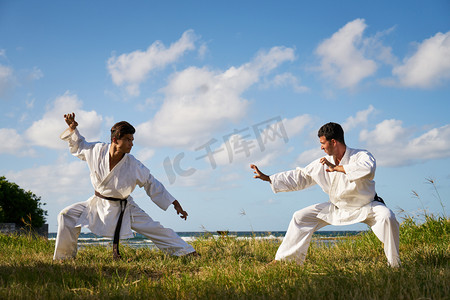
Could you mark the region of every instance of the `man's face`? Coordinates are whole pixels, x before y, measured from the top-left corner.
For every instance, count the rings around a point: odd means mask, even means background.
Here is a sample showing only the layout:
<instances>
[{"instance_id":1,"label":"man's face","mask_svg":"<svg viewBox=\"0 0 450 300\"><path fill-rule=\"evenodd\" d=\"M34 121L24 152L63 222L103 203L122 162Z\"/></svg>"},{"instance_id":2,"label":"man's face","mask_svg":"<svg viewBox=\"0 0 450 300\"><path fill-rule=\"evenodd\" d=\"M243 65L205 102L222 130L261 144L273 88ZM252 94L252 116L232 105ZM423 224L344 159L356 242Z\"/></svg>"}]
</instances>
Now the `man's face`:
<instances>
[{"instance_id":1,"label":"man's face","mask_svg":"<svg viewBox=\"0 0 450 300\"><path fill-rule=\"evenodd\" d=\"M122 152L123 153L130 153L131 150L133 146L133 143L134 139L133 134L125 134L121 139L117 140L115 140L117 145L118 150Z\"/></svg>"},{"instance_id":2,"label":"man's face","mask_svg":"<svg viewBox=\"0 0 450 300\"><path fill-rule=\"evenodd\" d=\"M332 138L329 142L325 137L326 136L321 136L319 139L321 145L321 149L325 151L328 155L334 155L335 144L336 144L335 140L333 139Z\"/></svg>"}]
</instances>

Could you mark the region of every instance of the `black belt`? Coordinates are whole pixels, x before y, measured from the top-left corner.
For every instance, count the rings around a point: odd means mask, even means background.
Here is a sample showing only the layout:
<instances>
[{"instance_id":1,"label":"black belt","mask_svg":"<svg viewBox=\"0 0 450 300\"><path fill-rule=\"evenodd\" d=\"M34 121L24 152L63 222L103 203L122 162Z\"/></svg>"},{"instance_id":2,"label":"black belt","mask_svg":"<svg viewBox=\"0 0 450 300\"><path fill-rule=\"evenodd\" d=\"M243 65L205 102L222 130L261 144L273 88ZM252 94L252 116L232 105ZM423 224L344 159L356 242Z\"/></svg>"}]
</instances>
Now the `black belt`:
<instances>
[{"instance_id":1,"label":"black belt","mask_svg":"<svg viewBox=\"0 0 450 300\"><path fill-rule=\"evenodd\" d=\"M375 193L374 201L376 201L380 202L385 205L385 203L383 199L376 194Z\"/></svg>"},{"instance_id":2,"label":"black belt","mask_svg":"<svg viewBox=\"0 0 450 300\"><path fill-rule=\"evenodd\" d=\"M122 221L124 213L127 203L127 199L122 199L118 198L108 197L101 195L99 192L95 191L95 196L99 197L106 200L113 201L120 201L121 212L120 213L115 230L114 234L113 245L113 259L117 260L122 258L119 252L119 248L120 232Z\"/></svg>"}]
</instances>

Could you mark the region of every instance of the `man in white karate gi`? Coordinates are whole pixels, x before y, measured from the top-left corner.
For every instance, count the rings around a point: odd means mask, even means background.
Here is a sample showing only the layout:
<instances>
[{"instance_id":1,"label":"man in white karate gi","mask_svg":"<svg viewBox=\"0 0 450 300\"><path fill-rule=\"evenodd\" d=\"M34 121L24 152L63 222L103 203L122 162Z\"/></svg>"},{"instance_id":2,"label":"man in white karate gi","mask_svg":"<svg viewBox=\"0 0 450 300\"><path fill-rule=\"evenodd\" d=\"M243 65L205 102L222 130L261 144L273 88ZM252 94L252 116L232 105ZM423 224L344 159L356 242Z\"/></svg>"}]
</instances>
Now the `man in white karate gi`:
<instances>
[{"instance_id":1,"label":"man in white karate gi","mask_svg":"<svg viewBox=\"0 0 450 300\"><path fill-rule=\"evenodd\" d=\"M282 243L277 251L274 262L283 260L304 263L313 233L326 225L347 225L362 222L368 224L376 235L384 245L384 251L390 266L395 267L400 266L399 249L399 224L393 212L385 206L383 200L376 195L374 178L376 166L375 158L368 151L353 149L346 146L342 127L336 123L327 123L320 128L318 135L321 148L328 155L314 161L305 167L268 176L263 173L254 165L250 165L256 175L254 177L270 183L274 193L301 190L317 184L329 195L329 202L315 204L295 212Z\"/></svg>"},{"instance_id":2,"label":"man in white karate gi","mask_svg":"<svg viewBox=\"0 0 450 300\"><path fill-rule=\"evenodd\" d=\"M61 140L68 141L70 152L75 156L87 162L90 172L90 177L95 193L87 201L74 204L62 210L58 216L58 228L54 256L54 260L59 260L76 257L77 251L77 240L82 227L87 227L96 235L107 237L114 237L113 246L113 259L121 259L118 247L119 239L133 238L132 229L152 240L157 247L166 253L177 256L192 255L196 256L197 252L171 229L165 228L149 216L135 203L130 195L137 185L143 187L154 203L165 211L172 204L180 217L186 220L188 215L182 208L180 204L150 172L144 165L130 154L133 144L135 130L133 126L124 121L115 124L111 129L111 144L97 142L93 143L86 142L76 128L78 124L75 120L75 113L64 115L65 120L69 127L61 136Z\"/></svg>"}]
</instances>

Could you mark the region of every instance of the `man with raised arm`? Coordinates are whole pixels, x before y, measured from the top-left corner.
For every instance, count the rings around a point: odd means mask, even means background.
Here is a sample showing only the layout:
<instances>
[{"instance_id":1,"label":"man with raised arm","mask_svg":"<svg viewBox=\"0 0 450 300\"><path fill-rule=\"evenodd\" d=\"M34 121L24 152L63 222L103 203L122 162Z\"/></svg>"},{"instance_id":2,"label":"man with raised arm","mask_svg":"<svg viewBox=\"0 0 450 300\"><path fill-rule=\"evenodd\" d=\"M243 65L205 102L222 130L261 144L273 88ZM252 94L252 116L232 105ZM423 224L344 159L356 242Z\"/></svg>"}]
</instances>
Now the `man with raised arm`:
<instances>
[{"instance_id":1,"label":"man with raised arm","mask_svg":"<svg viewBox=\"0 0 450 300\"><path fill-rule=\"evenodd\" d=\"M180 217L186 220L188 215L182 208L180 204L150 172L141 162L129 154L133 146L135 128L127 122L123 121L115 124L111 129L111 144L97 142L93 143L86 142L76 128L78 124L75 120L75 113L63 115L69 127L61 136L61 140L68 141L70 152L75 156L87 162L90 172L90 177L94 190L94 195L84 202L76 203L62 210L58 216L58 228L54 256L54 260L58 260L75 257L77 253L77 240L82 227L88 227L94 234L106 237L113 237L113 259L121 259L118 247L119 239L133 238L132 229L152 240L157 247L168 254L179 256L190 254L196 256L197 252L171 229L165 228L155 221L136 204L130 195L137 185L143 187L154 203L165 211L172 204Z\"/></svg>"},{"instance_id":2,"label":"man with raised arm","mask_svg":"<svg viewBox=\"0 0 450 300\"><path fill-rule=\"evenodd\" d=\"M375 234L384 244L384 251L390 266L395 267L400 266L399 249L399 225L393 213L376 194L374 180L376 165L375 159L369 151L353 149L346 146L342 127L336 123L327 123L320 128L318 135L321 148L328 155L314 161L304 168L298 168L294 170L279 173L269 176L263 173L254 165L250 165L256 175L254 177L270 183L272 188L275 193L301 190L317 184L329 195L329 202L315 204L295 212L282 243L277 251L274 262L282 260L304 262L313 233L326 225L347 225L361 222L369 225Z\"/></svg>"}]
</instances>

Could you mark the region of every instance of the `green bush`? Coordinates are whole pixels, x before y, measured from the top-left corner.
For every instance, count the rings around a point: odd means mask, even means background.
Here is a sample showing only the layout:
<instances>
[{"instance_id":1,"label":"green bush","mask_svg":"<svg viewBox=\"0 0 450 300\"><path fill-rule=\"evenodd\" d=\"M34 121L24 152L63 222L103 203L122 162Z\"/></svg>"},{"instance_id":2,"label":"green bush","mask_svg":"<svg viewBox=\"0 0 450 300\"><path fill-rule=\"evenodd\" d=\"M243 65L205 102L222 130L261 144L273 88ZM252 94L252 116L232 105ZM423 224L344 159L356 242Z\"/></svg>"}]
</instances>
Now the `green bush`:
<instances>
[{"instance_id":1,"label":"green bush","mask_svg":"<svg viewBox=\"0 0 450 300\"><path fill-rule=\"evenodd\" d=\"M48 212L40 207L46 203L41 203L41 198L30 191L25 191L16 184L7 180L3 175L0 179L0 222L7 223L14 223L20 226L30 226L34 228L39 228L46 222L45 217Z\"/></svg>"},{"instance_id":2,"label":"green bush","mask_svg":"<svg viewBox=\"0 0 450 300\"><path fill-rule=\"evenodd\" d=\"M1 206L0 207L0 223L3 223L5 218L3 210Z\"/></svg>"}]
</instances>

